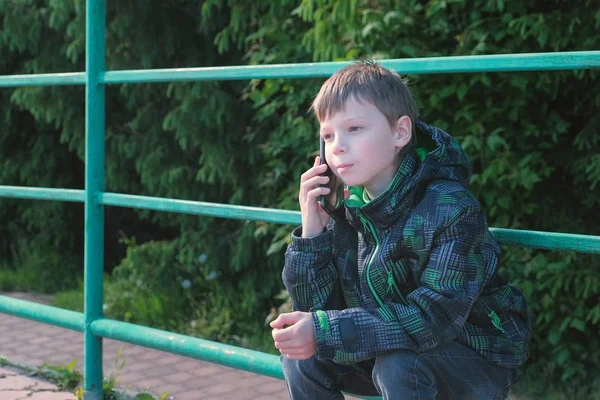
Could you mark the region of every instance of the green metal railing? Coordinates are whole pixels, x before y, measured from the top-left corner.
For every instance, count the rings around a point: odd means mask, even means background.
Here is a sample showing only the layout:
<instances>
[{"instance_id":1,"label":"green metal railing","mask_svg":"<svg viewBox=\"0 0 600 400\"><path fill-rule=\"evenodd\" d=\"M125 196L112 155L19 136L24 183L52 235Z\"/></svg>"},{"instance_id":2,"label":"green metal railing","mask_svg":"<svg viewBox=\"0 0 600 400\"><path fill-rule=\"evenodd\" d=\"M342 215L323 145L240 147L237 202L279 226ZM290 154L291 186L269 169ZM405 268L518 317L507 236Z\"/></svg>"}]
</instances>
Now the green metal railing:
<instances>
[{"instance_id":1,"label":"green metal railing","mask_svg":"<svg viewBox=\"0 0 600 400\"><path fill-rule=\"evenodd\" d=\"M86 400L100 400L102 396L102 338L109 338L183 355L281 379L283 375L280 362L277 356L105 318L102 313L103 289L104 206L129 207L228 218L265 221L286 224L300 224L300 212L111 193L104 192L105 130L105 88L106 84L184 81L327 77L349 63L341 62L254 66L116 71L105 71L105 0L86 0L86 72L27 75L0 76L0 87L75 85L86 85L86 115L85 190L0 186L0 197L81 202L85 205L84 274L85 313L78 313L0 295L0 312L6 313L78 331L84 333L84 387ZM389 60L381 62L384 66L406 74L458 73L471 72L595 69L600 67L600 51L497 55ZM600 254L600 236L581 235L492 228L492 232L502 244Z\"/></svg>"}]
</instances>

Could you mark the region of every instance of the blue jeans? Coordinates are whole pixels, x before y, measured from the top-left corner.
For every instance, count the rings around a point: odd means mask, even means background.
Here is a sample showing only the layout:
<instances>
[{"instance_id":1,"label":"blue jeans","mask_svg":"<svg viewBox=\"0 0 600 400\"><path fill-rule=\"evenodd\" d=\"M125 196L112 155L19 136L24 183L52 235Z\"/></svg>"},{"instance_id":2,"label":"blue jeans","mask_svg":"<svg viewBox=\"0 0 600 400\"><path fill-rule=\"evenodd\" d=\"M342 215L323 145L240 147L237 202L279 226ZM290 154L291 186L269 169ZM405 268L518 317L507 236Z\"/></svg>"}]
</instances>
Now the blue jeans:
<instances>
[{"instance_id":1,"label":"blue jeans","mask_svg":"<svg viewBox=\"0 0 600 400\"><path fill-rule=\"evenodd\" d=\"M349 365L340 365L328 360L317 360L315 356L306 360L289 360L286 356L281 357L288 391L292 400L300 400L343 399L342 391L351 394L367 396L383 396L384 400L400 399L407 400L441 399L445 400L458 399L462 400L473 399L505 399L520 376L518 371L491 364L470 348L457 342L451 342L444 345L420 354L409 351L395 351L373 359Z\"/></svg>"}]
</instances>

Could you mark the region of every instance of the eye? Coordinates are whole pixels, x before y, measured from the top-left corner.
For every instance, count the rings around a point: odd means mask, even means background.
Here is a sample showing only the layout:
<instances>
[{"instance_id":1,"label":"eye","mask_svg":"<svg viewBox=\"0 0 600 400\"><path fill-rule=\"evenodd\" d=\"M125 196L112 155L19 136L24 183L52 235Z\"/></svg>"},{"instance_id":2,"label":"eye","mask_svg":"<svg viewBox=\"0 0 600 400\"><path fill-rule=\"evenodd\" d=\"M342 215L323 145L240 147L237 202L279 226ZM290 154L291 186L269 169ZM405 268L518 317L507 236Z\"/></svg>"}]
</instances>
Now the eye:
<instances>
[{"instance_id":1,"label":"eye","mask_svg":"<svg viewBox=\"0 0 600 400\"><path fill-rule=\"evenodd\" d=\"M360 130L363 128L360 126L351 126L349 129L350 132L355 132Z\"/></svg>"},{"instance_id":2,"label":"eye","mask_svg":"<svg viewBox=\"0 0 600 400\"><path fill-rule=\"evenodd\" d=\"M322 135L323 139L327 141L328 140L332 139L333 135L328 133Z\"/></svg>"}]
</instances>

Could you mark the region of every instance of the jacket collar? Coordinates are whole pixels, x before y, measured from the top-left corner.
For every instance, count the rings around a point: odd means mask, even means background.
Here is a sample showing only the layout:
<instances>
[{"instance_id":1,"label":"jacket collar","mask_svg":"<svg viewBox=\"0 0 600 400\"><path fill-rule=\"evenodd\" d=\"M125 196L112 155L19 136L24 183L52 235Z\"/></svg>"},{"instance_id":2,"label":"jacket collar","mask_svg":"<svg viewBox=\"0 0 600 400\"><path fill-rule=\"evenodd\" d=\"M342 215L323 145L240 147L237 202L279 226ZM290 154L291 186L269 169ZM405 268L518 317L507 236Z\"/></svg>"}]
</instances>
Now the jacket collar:
<instances>
[{"instance_id":1,"label":"jacket collar","mask_svg":"<svg viewBox=\"0 0 600 400\"><path fill-rule=\"evenodd\" d=\"M361 215L370 221L374 226L384 229L394 224L399 218L407 213L413 206L412 201L407 201L415 196L409 196L413 187L410 183L411 179L415 174L420 163L416 152L412 150L406 153L401 160L397 171L388 188L382 193L374 199L367 203L364 200L364 188L360 187L350 188L351 195L344 203L346 220L356 229L360 231L364 231L364 224L361 220Z\"/></svg>"}]
</instances>

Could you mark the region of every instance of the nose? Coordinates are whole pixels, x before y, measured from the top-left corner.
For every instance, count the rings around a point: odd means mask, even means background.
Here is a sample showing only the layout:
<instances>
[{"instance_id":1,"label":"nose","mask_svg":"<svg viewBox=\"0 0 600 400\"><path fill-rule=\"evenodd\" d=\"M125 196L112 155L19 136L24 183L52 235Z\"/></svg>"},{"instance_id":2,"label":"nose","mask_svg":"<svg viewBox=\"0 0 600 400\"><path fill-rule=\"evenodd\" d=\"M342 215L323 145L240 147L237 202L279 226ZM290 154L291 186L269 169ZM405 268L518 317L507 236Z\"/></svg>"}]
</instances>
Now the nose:
<instances>
[{"instance_id":1,"label":"nose","mask_svg":"<svg viewBox=\"0 0 600 400\"><path fill-rule=\"evenodd\" d=\"M343 135L337 134L335 134L334 139L331 145L332 147L331 149L333 154L338 155L336 154L341 154L347 152L347 145L344 140Z\"/></svg>"}]
</instances>

